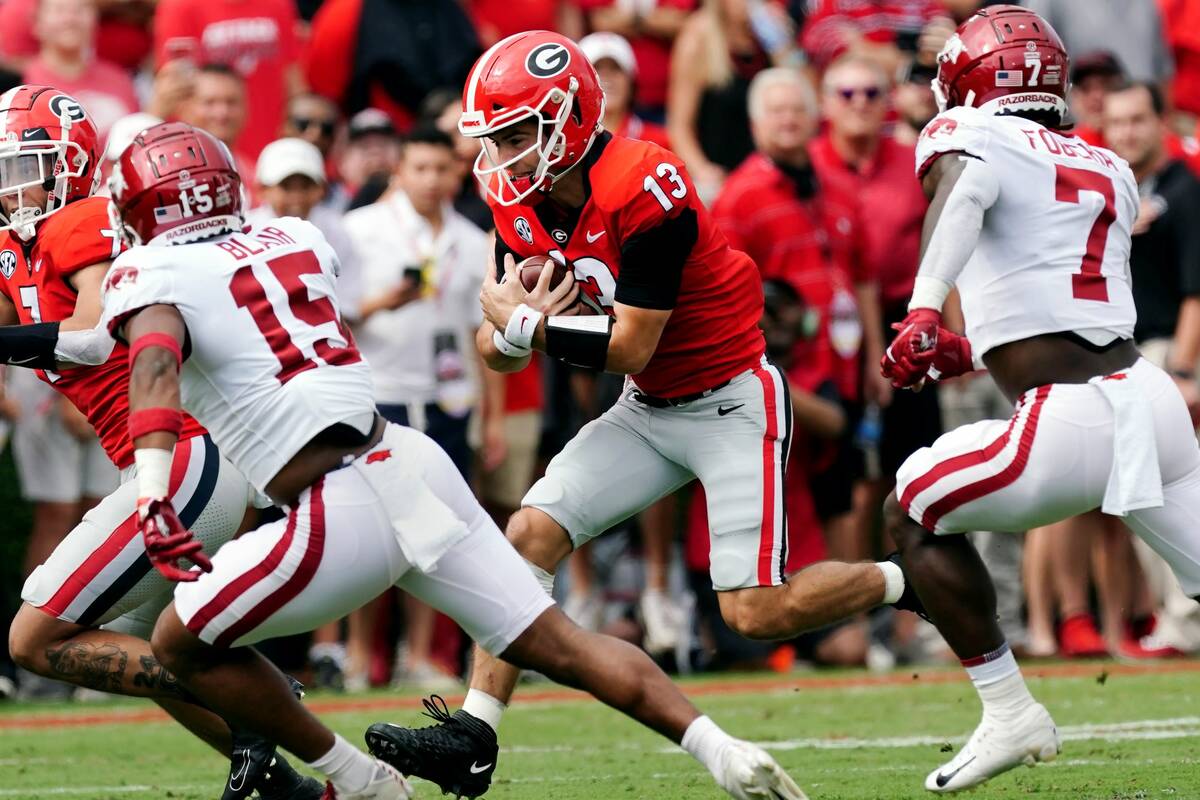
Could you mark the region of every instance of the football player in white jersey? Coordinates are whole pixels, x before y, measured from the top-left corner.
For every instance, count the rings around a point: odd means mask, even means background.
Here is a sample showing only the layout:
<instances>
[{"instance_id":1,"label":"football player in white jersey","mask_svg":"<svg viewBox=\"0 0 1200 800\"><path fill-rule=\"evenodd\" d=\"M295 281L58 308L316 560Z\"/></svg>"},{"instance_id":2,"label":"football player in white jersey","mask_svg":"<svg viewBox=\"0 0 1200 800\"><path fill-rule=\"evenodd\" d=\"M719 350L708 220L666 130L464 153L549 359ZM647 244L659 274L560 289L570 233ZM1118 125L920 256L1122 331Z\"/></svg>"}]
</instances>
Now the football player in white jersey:
<instances>
[{"instance_id":1,"label":"football player in white jersey","mask_svg":"<svg viewBox=\"0 0 1200 800\"><path fill-rule=\"evenodd\" d=\"M1046 709L1032 698L995 620L995 596L986 570L966 538L946 535L975 530L1027 530L1096 508L1119 516L1170 564L1187 594L1200 597L1200 454L1184 402L1169 375L1142 359L1131 341L1135 317L1127 261L1139 194L1128 165L1109 150L1089 146L1068 132L1068 54L1051 26L1029 10L1007 5L986 7L964 23L941 52L934 87L942 112L924 128L917 147L917 171L932 202L924 226L921 262L907 316L883 359L882 370L897 387L911 387L985 367L1016 407L1011 420L981 422L949 432L902 464L887 509L888 525L903 554L906 571L929 616L963 662L983 702L983 719L960 753L927 776L926 789L950 793L973 786L1019 764L1050 760L1061 750L1056 728ZM967 328L965 338L941 328L941 306L952 286L959 290Z\"/></svg>"},{"instance_id":2,"label":"football player in white jersey","mask_svg":"<svg viewBox=\"0 0 1200 800\"><path fill-rule=\"evenodd\" d=\"M411 789L401 773L337 737L298 703L280 672L248 646L266 638L306 631L343 616L395 584L455 618L486 651L584 689L684 746L734 798L804 798L803 793L764 750L732 738L699 713L643 652L621 641L583 631L568 621L473 496L447 455L421 432L386 423L375 414L370 371L341 320L335 295L336 255L314 226L292 217L247 227L242 220L240 182L228 150L210 134L178 122L144 130L121 157L110 182L115 225L136 246L116 260L104 281L102 322L130 345L130 434L135 443L143 523L157 559L172 563L185 556L202 565L179 587L152 634L155 653L189 691L237 723L279 743L328 777L327 800L409 798ZM201 546L179 522L166 492L171 452L180 426L181 400L253 486L287 509L289 515L238 538L206 560L192 558ZM550 303L573 301L567 285Z\"/></svg>"}]
</instances>

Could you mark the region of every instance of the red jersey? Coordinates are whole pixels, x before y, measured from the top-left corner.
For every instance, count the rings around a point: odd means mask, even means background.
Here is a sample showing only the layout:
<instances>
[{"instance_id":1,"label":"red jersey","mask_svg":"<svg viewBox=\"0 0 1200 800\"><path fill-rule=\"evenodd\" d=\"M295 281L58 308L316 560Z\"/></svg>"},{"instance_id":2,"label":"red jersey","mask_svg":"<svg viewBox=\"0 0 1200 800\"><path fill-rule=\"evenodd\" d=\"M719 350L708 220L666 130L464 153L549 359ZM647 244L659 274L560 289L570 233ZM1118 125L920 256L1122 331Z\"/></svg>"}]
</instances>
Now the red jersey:
<instances>
[{"instance_id":1,"label":"red jersey","mask_svg":"<svg viewBox=\"0 0 1200 800\"><path fill-rule=\"evenodd\" d=\"M578 169L584 169L589 191L583 207L565 217L560 225L543 222L554 213L549 201L536 209L519 205L503 207L490 200L498 236L519 260L536 255L559 254L570 264L589 304L610 314L623 288L620 276L623 255L637 238L691 211L696 217L697 237L684 263L672 311L651 361L633 380L644 393L661 397L678 397L708 389L758 365L766 349L758 325L763 305L761 278L750 256L731 248L699 199L680 157L652 143L603 134Z\"/></svg>"},{"instance_id":2,"label":"red jersey","mask_svg":"<svg viewBox=\"0 0 1200 800\"><path fill-rule=\"evenodd\" d=\"M77 294L67 281L68 276L85 268L113 260L122 250L120 241L111 227L107 212L108 198L94 197L69 204L39 224L36 238L28 246L10 232L0 233L0 289L12 301L21 324L61 321L73 315ZM86 417L97 433L110 459L121 470L133 463L133 448L127 433L129 372L127 347L119 342L104 365L69 370L59 373L37 370L38 376L68 398ZM181 440L203 433L203 429L186 414Z\"/></svg>"}]
</instances>

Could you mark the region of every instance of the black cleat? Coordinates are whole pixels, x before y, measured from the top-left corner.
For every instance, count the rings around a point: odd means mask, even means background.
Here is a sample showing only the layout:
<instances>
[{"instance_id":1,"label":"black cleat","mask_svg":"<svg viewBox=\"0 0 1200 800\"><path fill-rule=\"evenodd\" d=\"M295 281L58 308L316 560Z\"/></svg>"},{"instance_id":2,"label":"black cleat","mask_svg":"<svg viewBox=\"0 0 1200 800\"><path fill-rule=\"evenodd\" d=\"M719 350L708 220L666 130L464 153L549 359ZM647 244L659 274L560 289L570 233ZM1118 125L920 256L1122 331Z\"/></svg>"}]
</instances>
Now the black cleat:
<instances>
[{"instance_id":1,"label":"black cleat","mask_svg":"<svg viewBox=\"0 0 1200 800\"><path fill-rule=\"evenodd\" d=\"M905 576L905 586L901 596L896 602L892 604L895 608L912 612L916 614L927 621L932 622L913 586L904 567L900 553L896 551L888 555L886 559L900 567Z\"/></svg>"},{"instance_id":2,"label":"black cleat","mask_svg":"<svg viewBox=\"0 0 1200 800\"><path fill-rule=\"evenodd\" d=\"M495 731L483 721L461 710L451 715L444 700L436 694L424 700L427 715L439 723L415 730L390 723L378 723L371 726L364 735L371 755L385 761L405 775L420 777L436 784L445 792L459 797L475 798L487 793L499 754Z\"/></svg>"},{"instance_id":3,"label":"black cleat","mask_svg":"<svg viewBox=\"0 0 1200 800\"><path fill-rule=\"evenodd\" d=\"M323 785L315 780L301 775L277 752L275 744L257 735L231 725L232 745L230 773L220 800L249 800L257 789L263 800L320 800L324 791ZM303 685L290 676L286 676L297 699L303 698Z\"/></svg>"}]
</instances>

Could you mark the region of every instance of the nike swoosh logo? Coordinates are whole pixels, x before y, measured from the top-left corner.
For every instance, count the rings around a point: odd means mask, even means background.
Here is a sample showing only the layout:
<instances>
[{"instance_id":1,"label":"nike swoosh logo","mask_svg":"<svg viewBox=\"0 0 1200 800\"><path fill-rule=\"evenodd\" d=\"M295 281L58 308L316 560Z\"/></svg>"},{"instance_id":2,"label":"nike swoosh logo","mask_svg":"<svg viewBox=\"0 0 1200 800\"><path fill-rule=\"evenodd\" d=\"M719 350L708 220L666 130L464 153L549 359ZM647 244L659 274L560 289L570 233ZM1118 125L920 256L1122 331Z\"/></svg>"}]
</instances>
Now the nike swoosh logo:
<instances>
[{"instance_id":1,"label":"nike swoosh logo","mask_svg":"<svg viewBox=\"0 0 1200 800\"><path fill-rule=\"evenodd\" d=\"M21 359L10 359L9 363L10 365L19 366L23 365L28 364L34 361L39 357L35 356L32 356L27 358Z\"/></svg>"},{"instance_id":2,"label":"nike swoosh logo","mask_svg":"<svg viewBox=\"0 0 1200 800\"><path fill-rule=\"evenodd\" d=\"M722 406L718 407L718 416L724 416L744 406L746 404L740 404L735 406L727 407Z\"/></svg>"},{"instance_id":3,"label":"nike swoosh logo","mask_svg":"<svg viewBox=\"0 0 1200 800\"><path fill-rule=\"evenodd\" d=\"M478 766L474 761L469 769L472 774L478 774L485 771L491 767L492 767L493 763L491 762L482 766Z\"/></svg>"},{"instance_id":4,"label":"nike swoosh logo","mask_svg":"<svg viewBox=\"0 0 1200 800\"><path fill-rule=\"evenodd\" d=\"M238 770L230 775L229 786L231 790L236 792L242 789L248 774L251 759L250 755L250 751L248 749L240 751L245 760Z\"/></svg>"},{"instance_id":5,"label":"nike swoosh logo","mask_svg":"<svg viewBox=\"0 0 1200 800\"><path fill-rule=\"evenodd\" d=\"M528 321L527 318L522 318L519 330L520 333L523 333L524 328L527 321Z\"/></svg>"},{"instance_id":6,"label":"nike swoosh logo","mask_svg":"<svg viewBox=\"0 0 1200 800\"><path fill-rule=\"evenodd\" d=\"M594 234L590 231L586 232L585 236L589 244L593 243L603 236L605 235L606 231L601 231Z\"/></svg>"},{"instance_id":7,"label":"nike swoosh logo","mask_svg":"<svg viewBox=\"0 0 1200 800\"><path fill-rule=\"evenodd\" d=\"M963 769L974 761L975 757L973 756L953 771L947 774L940 773L936 776L935 781L936 785L940 788L944 787L956 775Z\"/></svg>"}]
</instances>

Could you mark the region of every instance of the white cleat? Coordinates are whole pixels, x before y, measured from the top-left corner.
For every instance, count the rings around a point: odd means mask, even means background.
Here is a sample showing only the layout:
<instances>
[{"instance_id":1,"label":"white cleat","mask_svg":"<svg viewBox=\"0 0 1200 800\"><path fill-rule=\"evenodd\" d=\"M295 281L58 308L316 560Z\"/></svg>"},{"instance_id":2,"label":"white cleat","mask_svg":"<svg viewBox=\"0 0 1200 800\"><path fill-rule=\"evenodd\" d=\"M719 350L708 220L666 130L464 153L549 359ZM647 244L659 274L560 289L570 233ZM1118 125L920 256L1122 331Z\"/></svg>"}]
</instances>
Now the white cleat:
<instances>
[{"instance_id":1,"label":"white cleat","mask_svg":"<svg viewBox=\"0 0 1200 800\"><path fill-rule=\"evenodd\" d=\"M730 795L738 800L808 800L807 796L767 752L747 742L736 741L726 747L721 756L719 771L713 773L719 785Z\"/></svg>"},{"instance_id":2,"label":"white cleat","mask_svg":"<svg viewBox=\"0 0 1200 800\"><path fill-rule=\"evenodd\" d=\"M1032 766L1038 762L1053 761L1061 751L1061 741L1054 722L1042 704L1034 703L1012 720L998 720L985 716L969 740L953 759L928 775L925 782L925 789L939 793L956 792L976 786L1001 773L1021 765Z\"/></svg>"},{"instance_id":3,"label":"white cleat","mask_svg":"<svg viewBox=\"0 0 1200 800\"><path fill-rule=\"evenodd\" d=\"M322 800L409 800L414 796L412 787L403 775L385 762L375 758L376 766L376 774L370 783L364 788L356 792L348 793L337 790L331 783L327 783Z\"/></svg>"}]
</instances>

